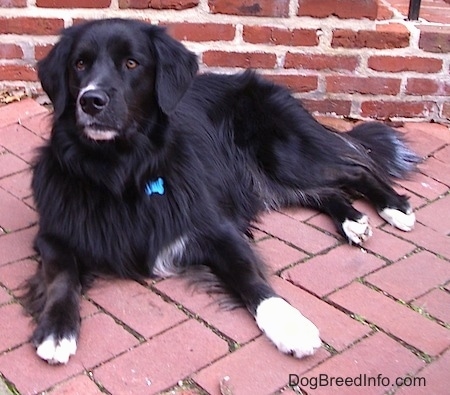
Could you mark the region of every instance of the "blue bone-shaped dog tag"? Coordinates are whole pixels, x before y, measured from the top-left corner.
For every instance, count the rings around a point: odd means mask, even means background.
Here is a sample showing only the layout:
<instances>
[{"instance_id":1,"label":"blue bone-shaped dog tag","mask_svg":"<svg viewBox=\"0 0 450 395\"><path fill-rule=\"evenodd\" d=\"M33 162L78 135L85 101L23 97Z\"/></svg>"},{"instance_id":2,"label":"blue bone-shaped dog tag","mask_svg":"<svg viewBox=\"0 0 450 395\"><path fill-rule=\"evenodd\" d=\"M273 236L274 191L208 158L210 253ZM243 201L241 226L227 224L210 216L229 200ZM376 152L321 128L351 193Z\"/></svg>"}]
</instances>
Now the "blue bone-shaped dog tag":
<instances>
[{"instance_id":1,"label":"blue bone-shaped dog tag","mask_svg":"<svg viewBox=\"0 0 450 395\"><path fill-rule=\"evenodd\" d=\"M150 181L146 184L145 189L145 193L149 196L155 194L163 195L165 191L164 186L164 180L160 177L154 181Z\"/></svg>"}]
</instances>

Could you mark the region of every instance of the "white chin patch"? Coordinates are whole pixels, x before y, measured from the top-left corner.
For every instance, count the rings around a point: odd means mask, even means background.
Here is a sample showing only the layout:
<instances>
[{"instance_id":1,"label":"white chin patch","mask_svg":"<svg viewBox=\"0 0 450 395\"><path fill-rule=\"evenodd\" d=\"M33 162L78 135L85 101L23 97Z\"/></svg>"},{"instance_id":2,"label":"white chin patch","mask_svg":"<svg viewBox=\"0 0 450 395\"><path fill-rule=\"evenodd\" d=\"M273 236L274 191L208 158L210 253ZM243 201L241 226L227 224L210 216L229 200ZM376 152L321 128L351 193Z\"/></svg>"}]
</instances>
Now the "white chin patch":
<instances>
[{"instance_id":1,"label":"white chin patch","mask_svg":"<svg viewBox=\"0 0 450 395\"><path fill-rule=\"evenodd\" d=\"M69 360L70 356L74 355L77 349L76 338L72 336L56 341L55 340L53 335L49 335L37 348L37 355L44 360L51 364L66 364Z\"/></svg>"},{"instance_id":2,"label":"white chin patch","mask_svg":"<svg viewBox=\"0 0 450 395\"><path fill-rule=\"evenodd\" d=\"M355 244L360 245L369 238L372 234L372 230L369 224L368 217L365 215L356 221L354 221L347 219L342 223L342 228L349 241Z\"/></svg>"},{"instance_id":3,"label":"white chin patch","mask_svg":"<svg viewBox=\"0 0 450 395\"><path fill-rule=\"evenodd\" d=\"M255 321L259 327L281 352L300 358L314 354L315 350L320 348L322 343L319 334L318 328L295 308L283 299L279 297L272 297L262 301L256 311Z\"/></svg>"},{"instance_id":4,"label":"white chin patch","mask_svg":"<svg viewBox=\"0 0 450 395\"><path fill-rule=\"evenodd\" d=\"M414 228L415 220L415 215L412 211L412 209L408 210L406 214L399 210L391 208L385 208L379 211L379 215L390 224L395 227L401 230L406 231L410 231Z\"/></svg>"},{"instance_id":5,"label":"white chin patch","mask_svg":"<svg viewBox=\"0 0 450 395\"><path fill-rule=\"evenodd\" d=\"M100 130L88 127L85 127L84 130L85 135L92 140L101 141L113 140L114 139L118 136L118 132L114 130Z\"/></svg>"}]
</instances>

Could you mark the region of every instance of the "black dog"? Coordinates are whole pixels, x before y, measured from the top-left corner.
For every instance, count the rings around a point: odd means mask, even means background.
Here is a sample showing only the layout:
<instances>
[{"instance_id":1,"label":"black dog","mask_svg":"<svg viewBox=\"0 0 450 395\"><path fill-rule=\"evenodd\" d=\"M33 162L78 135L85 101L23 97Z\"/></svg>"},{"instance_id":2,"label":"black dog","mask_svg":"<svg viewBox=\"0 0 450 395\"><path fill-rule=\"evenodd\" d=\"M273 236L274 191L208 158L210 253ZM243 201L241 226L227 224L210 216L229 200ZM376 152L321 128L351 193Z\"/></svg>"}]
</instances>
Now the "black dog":
<instances>
[{"instance_id":1,"label":"black dog","mask_svg":"<svg viewBox=\"0 0 450 395\"><path fill-rule=\"evenodd\" d=\"M42 150L35 166L32 185L40 219L40 227L35 244L42 258L37 272L28 282L24 302L38 322L32 338L39 356L51 363L66 363L75 352L80 323L79 304L80 294L96 275L104 273L137 280L151 276L169 276L203 264L220 280L226 290L240 300L254 316L258 325L281 351L300 357L312 354L321 344L318 329L297 310L276 294L266 280L262 263L252 250L249 238L251 224L263 210L295 205L311 207L325 212L333 219L339 232L351 242L359 244L372 234L367 217L350 206L349 195L363 195L373 203L382 217L395 226L407 231L413 227L414 215L406 198L397 194L391 186L391 177L401 177L414 168L417 159L393 129L378 123L359 125L347 134L336 133L316 122L284 88L263 80L252 72L235 75L197 75L197 58L160 28L139 22L115 19L91 22L64 30L59 42L39 65L39 77L54 106L54 121L50 142Z\"/></svg>"}]
</instances>

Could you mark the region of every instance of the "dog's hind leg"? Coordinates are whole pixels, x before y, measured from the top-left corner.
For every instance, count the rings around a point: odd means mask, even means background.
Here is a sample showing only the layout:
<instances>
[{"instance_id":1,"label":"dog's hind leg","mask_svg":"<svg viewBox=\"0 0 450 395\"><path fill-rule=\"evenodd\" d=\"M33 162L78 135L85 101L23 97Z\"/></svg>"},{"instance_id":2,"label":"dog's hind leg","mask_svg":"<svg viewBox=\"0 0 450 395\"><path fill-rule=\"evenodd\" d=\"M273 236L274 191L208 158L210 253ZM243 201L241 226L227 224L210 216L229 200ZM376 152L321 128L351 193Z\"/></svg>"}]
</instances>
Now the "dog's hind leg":
<instances>
[{"instance_id":1,"label":"dog's hind leg","mask_svg":"<svg viewBox=\"0 0 450 395\"><path fill-rule=\"evenodd\" d=\"M78 273L76 258L59 242L53 238L39 236L36 241L36 245L42 260L36 273L26 284L27 291L22 297L25 307L36 319L37 325L32 336L32 340L37 349L37 355L51 364L67 363L71 355L75 355L80 325L79 301L81 293L81 286Z\"/></svg>"},{"instance_id":2,"label":"dog's hind leg","mask_svg":"<svg viewBox=\"0 0 450 395\"><path fill-rule=\"evenodd\" d=\"M223 227L220 231L204 240L203 251L205 258L204 262L222 282L227 290L242 300L245 305L255 318L257 325L276 346L281 351L299 358L313 354L321 345L318 328L294 307L278 295L268 283L262 270L263 264L253 251L248 243L233 227Z\"/></svg>"}]
</instances>

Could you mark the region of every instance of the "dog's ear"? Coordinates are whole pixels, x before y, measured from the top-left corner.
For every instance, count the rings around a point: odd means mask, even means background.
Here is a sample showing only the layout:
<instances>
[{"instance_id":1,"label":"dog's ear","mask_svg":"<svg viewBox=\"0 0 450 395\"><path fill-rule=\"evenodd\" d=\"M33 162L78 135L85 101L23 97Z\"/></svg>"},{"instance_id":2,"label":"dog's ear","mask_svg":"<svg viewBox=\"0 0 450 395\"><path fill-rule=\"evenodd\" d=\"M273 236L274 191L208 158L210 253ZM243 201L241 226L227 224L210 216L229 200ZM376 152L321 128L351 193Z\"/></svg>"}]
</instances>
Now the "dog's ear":
<instances>
[{"instance_id":1,"label":"dog's ear","mask_svg":"<svg viewBox=\"0 0 450 395\"><path fill-rule=\"evenodd\" d=\"M155 86L158 103L162 111L168 115L175 107L189 87L193 80L198 70L198 64L196 55L188 50L179 42L175 40L165 33L165 29L157 27L152 27L150 37L156 60L156 75Z\"/></svg>"},{"instance_id":2,"label":"dog's ear","mask_svg":"<svg viewBox=\"0 0 450 395\"><path fill-rule=\"evenodd\" d=\"M61 115L66 107L69 96L68 77L68 61L73 41L73 37L72 28L63 31L60 39L56 45L51 50L46 57L38 62L38 76L41 82L42 87L47 94L53 104L55 117L57 117Z\"/></svg>"}]
</instances>

